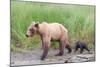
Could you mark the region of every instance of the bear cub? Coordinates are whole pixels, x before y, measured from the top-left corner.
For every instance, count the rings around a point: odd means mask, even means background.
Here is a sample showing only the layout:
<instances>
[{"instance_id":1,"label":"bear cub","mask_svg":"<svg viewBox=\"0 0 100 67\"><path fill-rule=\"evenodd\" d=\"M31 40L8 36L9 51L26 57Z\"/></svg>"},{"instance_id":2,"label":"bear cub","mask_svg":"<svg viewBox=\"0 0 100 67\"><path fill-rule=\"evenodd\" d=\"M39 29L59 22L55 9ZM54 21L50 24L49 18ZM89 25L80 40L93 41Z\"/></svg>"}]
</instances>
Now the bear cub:
<instances>
[{"instance_id":1,"label":"bear cub","mask_svg":"<svg viewBox=\"0 0 100 67\"><path fill-rule=\"evenodd\" d=\"M90 51L88 48L86 43L81 41L77 41L75 44L75 52L79 49L80 49L80 53L84 53L83 52L84 49L88 51L89 53Z\"/></svg>"}]
</instances>

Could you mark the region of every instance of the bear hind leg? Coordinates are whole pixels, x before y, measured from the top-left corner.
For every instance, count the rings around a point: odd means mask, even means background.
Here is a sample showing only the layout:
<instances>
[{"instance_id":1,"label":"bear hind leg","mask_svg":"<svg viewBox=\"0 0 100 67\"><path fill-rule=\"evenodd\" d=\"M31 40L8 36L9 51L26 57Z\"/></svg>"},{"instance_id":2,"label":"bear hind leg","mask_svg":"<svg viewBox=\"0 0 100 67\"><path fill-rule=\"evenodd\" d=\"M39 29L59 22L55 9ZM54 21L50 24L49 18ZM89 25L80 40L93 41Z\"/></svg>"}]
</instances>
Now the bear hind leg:
<instances>
[{"instance_id":1,"label":"bear hind leg","mask_svg":"<svg viewBox=\"0 0 100 67\"><path fill-rule=\"evenodd\" d=\"M67 41L65 48L69 49L68 50L68 53L71 53L72 51L71 47Z\"/></svg>"},{"instance_id":2,"label":"bear hind leg","mask_svg":"<svg viewBox=\"0 0 100 67\"><path fill-rule=\"evenodd\" d=\"M62 56L64 53L64 46L65 48L64 43L65 42L59 41L59 53L54 56Z\"/></svg>"}]
</instances>

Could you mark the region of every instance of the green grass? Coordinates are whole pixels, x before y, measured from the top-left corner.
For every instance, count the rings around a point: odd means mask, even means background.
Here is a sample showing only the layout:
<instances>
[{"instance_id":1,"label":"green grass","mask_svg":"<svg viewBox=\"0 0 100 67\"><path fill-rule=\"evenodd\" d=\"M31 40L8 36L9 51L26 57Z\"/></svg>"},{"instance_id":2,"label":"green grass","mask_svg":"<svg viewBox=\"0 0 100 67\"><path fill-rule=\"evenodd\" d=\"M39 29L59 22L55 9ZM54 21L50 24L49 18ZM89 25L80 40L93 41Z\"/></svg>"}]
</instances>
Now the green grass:
<instances>
[{"instance_id":1,"label":"green grass","mask_svg":"<svg viewBox=\"0 0 100 67\"><path fill-rule=\"evenodd\" d=\"M14 48L28 48L26 49L33 48L31 49L36 48L40 46L40 41L39 36L36 36L32 38L28 39L25 36L25 34L29 25L30 25L32 21L39 21L40 23L44 21L49 22L47 23L57 22L62 24L68 29L69 33L69 35L70 43L73 44L75 40L84 40L89 44L93 44L95 40L95 27L94 29L95 21L95 6L91 6L87 5L89 6L75 5L71 5L55 4L41 3L27 2L11 1L11 44L14 45L10 47L13 49Z\"/></svg>"}]
</instances>

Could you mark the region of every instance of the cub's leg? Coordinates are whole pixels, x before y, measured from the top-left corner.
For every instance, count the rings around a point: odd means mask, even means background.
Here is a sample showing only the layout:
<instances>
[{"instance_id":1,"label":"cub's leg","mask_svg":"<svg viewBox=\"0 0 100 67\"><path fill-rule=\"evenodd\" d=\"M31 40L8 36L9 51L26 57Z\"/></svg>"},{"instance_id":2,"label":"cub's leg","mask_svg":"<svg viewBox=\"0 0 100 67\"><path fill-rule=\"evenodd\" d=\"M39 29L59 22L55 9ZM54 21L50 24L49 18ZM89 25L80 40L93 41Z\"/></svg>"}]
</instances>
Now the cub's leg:
<instances>
[{"instance_id":1,"label":"cub's leg","mask_svg":"<svg viewBox=\"0 0 100 67\"><path fill-rule=\"evenodd\" d=\"M84 48L83 47L80 47L80 52L82 55Z\"/></svg>"},{"instance_id":2,"label":"cub's leg","mask_svg":"<svg viewBox=\"0 0 100 67\"><path fill-rule=\"evenodd\" d=\"M75 53L78 49L77 45L76 47L75 45L75 51L74 51Z\"/></svg>"},{"instance_id":3,"label":"cub's leg","mask_svg":"<svg viewBox=\"0 0 100 67\"><path fill-rule=\"evenodd\" d=\"M90 51L86 45L84 49L88 51L90 54Z\"/></svg>"}]
</instances>

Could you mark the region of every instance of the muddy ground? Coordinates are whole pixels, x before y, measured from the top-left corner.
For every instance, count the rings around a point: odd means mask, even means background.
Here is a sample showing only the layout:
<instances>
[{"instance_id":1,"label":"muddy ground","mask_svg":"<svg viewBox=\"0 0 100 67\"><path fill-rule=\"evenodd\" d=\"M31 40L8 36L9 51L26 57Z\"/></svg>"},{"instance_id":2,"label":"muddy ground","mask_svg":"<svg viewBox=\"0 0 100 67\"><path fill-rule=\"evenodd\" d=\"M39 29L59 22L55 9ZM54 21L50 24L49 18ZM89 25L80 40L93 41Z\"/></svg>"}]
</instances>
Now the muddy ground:
<instances>
[{"instance_id":1,"label":"muddy ground","mask_svg":"<svg viewBox=\"0 0 100 67\"><path fill-rule=\"evenodd\" d=\"M38 50L34 49L36 50L29 50L31 51L27 50L24 50L20 52L16 52L16 53L11 52L11 66L15 66L26 65L36 65L40 64L38 65L43 64L54 64L63 63L67 63L82 62L90 62L95 61L95 55L94 50L91 50L89 54L87 51L84 51L83 54L81 54L78 52L75 53L73 50L72 53L68 54L66 48L64 51L64 55L62 56L55 56L55 54L56 54L60 51L56 49L49 49L48 55L46 59L42 61L41 59L40 61L40 58L42 54L42 49L36 49Z\"/></svg>"}]
</instances>

